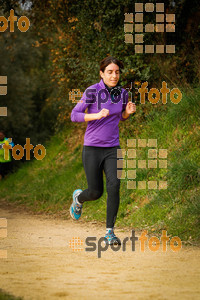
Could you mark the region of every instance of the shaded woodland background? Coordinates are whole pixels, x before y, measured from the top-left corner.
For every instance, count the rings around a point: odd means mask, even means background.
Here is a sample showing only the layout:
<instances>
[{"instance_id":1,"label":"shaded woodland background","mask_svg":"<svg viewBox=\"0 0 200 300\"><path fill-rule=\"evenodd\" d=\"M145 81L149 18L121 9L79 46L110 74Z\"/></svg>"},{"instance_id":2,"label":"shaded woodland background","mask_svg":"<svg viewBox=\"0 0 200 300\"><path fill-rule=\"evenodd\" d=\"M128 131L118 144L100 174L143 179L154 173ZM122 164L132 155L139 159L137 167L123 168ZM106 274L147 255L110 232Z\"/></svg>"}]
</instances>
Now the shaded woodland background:
<instances>
[{"instance_id":1,"label":"shaded woodland background","mask_svg":"<svg viewBox=\"0 0 200 300\"><path fill-rule=\"evenodd\" d=\"M0 34L0 74L8 77L8 94L0 98L1 106L8 106L8 117L0 117L0 128L4 129L9 137L13 137L14 143L24 145L26 137L30 137L33 144L44 143L53 134L70 123L69 115L73 105L69 99L69 92L73 89L79 89L83 92L85 88L99 80L99 62L107 55L116 56L124 62L125 66L121 82L127 88L131 82L148 80L149 86L160 87L163 80L167 82L169 87L193 88L199 85L200 77L200 42L200 4L198 0L188 0L176 1L162 0L165 4L165 13L176 13L176 33L167 33L145 34L145 40L151 43L162 42L176 44L176 54L134 54L134 44L124 44L124 13L134 12L134 3L142 1L124 0L120 1L104 0L100 1L90 0L70 1L66 0L24 1L9 0L5 1L0 0L0 14L8 18L11 9L15 10L15 15L19 17L25 14L32 24L27 32L21 33L18 29L15 21L15 32L10 34L9 29ZM152 14L146 17L151 20L156 16ZM143 1L150 2L156 3L156 1Z\"/></svg>"}]
</instances>

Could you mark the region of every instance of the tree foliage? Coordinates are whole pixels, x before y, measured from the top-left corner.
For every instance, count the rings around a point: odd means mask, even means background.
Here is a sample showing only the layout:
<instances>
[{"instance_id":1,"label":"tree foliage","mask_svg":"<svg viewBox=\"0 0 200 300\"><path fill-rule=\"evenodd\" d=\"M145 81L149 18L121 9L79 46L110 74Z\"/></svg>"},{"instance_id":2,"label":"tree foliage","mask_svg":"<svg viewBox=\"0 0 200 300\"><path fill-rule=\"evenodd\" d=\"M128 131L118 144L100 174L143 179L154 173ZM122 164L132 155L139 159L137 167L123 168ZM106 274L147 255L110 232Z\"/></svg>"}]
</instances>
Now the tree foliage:
<instances>
[{"instance_id":1,"label":"tree foliage","mask_svg":"<svg viewBox=\"0 0 200 300\"><path fill-rule=\"evenodd\" d=\"M125 68L120 82L125 86L130 86L131 82L148 80L149 85L160 86L162 81L165 80L174 85L198 85L200 78L199 65L200 51L199 47L200 35L199 19L200 9L199 1L180 0L175 2L170 0L162 0L165 4L165 13L176 13L176 33L159 33L151 34L145 33L144 37L145 43L155 44L161 42L169 44L176 43L176 54L134 54L134 44L124 44L124 13L134 13L134 4L142 1L118 0L79 0L75 1L69 0L24 0L20 2L26 4L30 8L23 11L19 1L10 0L5 2L0 0L1 11L4 15L8 15L10 8L15 9L16 15L27 15L31 22L31 27L26 34L18 32L12 33L4 33L0 35L1 51L1 74L7 74L9 82L9 95L0 100L8 102L10 116L6 119L0 119L0 125L6 128L15 135L19 136L19 132L23 132L23 136L29 132L38 137L46 135L55 127L55 120L57 116L56 126L57 130L69 121L69 114L74 104L69 99L69 92L73 89L78 89L83 92L85 88L99 80L99 62L107 55L116 56L124 62ZM146 15L146 21L151 22L155 17L155 13ZM157 3L155 0L147 2Z\"/></svg>"}]
</instances>

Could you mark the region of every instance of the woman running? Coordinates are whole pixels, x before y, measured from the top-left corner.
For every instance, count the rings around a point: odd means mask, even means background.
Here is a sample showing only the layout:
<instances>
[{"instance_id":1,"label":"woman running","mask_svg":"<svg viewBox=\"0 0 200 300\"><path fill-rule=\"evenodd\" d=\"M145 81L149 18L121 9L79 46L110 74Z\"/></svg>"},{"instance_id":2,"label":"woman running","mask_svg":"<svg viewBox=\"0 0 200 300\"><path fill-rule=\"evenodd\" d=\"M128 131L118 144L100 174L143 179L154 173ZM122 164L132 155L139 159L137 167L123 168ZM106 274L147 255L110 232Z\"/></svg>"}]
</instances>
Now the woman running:
<instances>
[{"instance_id":1,"label":"woman running","mask_svg":"<svg viewBox=\"0 0 200 300\"><path fill-rule=\"evenodd\" d=\"M98 199L103 195L103 171L105 172L107 193L107 213L106 228L105 243L110 244L121 244L120 240L114 235L114 226L116 219L119 206L119 200L120 180L117 175L117 150L120 149L119 138L119 130L118 125L120 120L124 122L130 115L136 111L136 107L134 103L128 101L128 92L118 84L121 71L124 67L122 62L113 57L109 56L102 60L100 64L100 82L89 87L83 94L82 98L72 111L71 118L71 122L88 122L87 128L85 133L82 154L82 159L88 185L88 188L83 191L80 189L75 190L73 194L73 201L70 210L71 217L75 220L79 219L81 215L83 203L86 201L90 201ZM87 113L84 112L87 107Z\"/></svg>"}]
</instances>

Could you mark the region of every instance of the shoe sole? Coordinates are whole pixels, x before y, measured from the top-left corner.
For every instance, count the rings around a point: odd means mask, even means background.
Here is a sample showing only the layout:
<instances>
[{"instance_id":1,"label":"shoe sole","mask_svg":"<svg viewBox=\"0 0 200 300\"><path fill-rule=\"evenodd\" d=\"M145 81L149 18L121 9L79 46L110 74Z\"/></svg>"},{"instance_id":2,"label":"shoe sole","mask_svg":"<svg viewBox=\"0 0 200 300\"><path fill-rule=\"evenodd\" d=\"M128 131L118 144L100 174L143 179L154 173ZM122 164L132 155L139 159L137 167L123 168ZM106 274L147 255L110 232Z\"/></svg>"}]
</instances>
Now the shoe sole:
<instances>
[{"instance_id":1,"label":"shoe sole","mask_svg":"<svg viewBox=\"0 0 200 300\"><path fill-rule=\"evenodd\" d=\"M104 241L105 244L108 245L121 245L121 243L117 243L119 242L115 243L109 243L108 241Z\"/></svg>"},{"instance_id":2,"label":"shoe sole","mask_svg":"<svg viewBox=\"0 0 200 300\"><path fill-rule=\"evenodd\" d=\"M71 211L71 206L69 210L71 216L73 220L77 221L81 218L80 217L77 219L74 217Z\"/></svg>"},{"instance_id":3,"label":"shoe sole","mask_svg":"<svg viewBox=\"0 0 200 300\"><path fill-rule=\"evenodd\" d=\"M71 210L71 206L69 210L69 211L72 219L75 220L76 220L72 214Z\"/></svg>"},{"instance_id":4,"label":"shoe sole","mask_svg":"<svg viewBox=\"0 0 200 300\"><path fill-rule=\"evenodd\" d=\"M72 219L78 221L79 220L81 216L77 219L74 217L71 211L71 206L72 206L71 204L69 211L70 211L70 215ZM73 200L74 202L74 198L76 194L74 190L73 195ZM81 189L80 191L82 191Z\"/></svg>"}]
</instances>

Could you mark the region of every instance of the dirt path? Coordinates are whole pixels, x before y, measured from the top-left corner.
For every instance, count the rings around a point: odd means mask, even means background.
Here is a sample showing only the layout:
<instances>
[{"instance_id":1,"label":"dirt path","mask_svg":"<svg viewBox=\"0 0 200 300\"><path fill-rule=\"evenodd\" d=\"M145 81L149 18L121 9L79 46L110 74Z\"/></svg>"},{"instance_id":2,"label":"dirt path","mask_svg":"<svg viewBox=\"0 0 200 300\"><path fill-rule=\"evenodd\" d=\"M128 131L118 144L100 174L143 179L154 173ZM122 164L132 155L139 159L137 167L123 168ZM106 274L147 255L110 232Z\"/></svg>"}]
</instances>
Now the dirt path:
<instances>
[{"instance_id":1,"label":"dirt path","mask_svg":"<svg viewBox=\"0 0 200 300\"><path fill-rule=\"evenodd\" d=\"M28 299L114 299L199 299L200 285L200 249L193 247L182 248L179 252L171 252L169 245L165 253L159 250L155 252L148 250L141 252L139 246L139 242L136 242L136 250L132 251L130 239L127 244L125 253L121 249L116 252L109 248L106 252L101 252L101 258L97 257L97 252L85 252L86 244L82 246L83 250L75 252L70 248L68 243L74 237L78 237L84 241L87 236L96 236L100 238L104 233L104 227L99 225L87 224L82 221L76 222L69 220L55 219L37 215L32 215L24 211L20 212L10 208L0 207L0 218L7 218L8 236L0 240L0 248L7 251L7 258L0 258L0 288L16 296L20 296ZM131 237L131 231L123 232L117 229L116 232L120 238ZM137 232L136 236L141 236Z\"/></svg>"}]
</instances>

